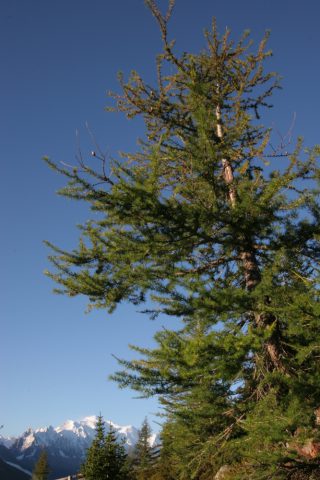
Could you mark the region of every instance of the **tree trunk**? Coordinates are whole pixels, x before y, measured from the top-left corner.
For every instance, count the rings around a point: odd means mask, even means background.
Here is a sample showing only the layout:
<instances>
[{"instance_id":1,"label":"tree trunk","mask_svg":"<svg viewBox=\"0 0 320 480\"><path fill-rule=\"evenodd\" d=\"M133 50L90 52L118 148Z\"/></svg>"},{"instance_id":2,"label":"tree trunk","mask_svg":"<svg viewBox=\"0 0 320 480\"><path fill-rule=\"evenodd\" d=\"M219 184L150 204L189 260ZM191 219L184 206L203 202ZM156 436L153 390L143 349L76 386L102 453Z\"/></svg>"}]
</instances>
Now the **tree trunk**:
<instances>
[{"instance_id":1,"label":"tree trunk","mask_svg":"<svg viewBox=\"0 0 320 480\"><path fill-rule=\"evenodd\" d=\"M265 346L266 353L265 366L268 370L276 369L282 371L286 371L282 361L282 352L280 339L281 335L277 323L276 317L270 313L259 313L255 312L254 315L256 327L265 328L276 322L273 332L270 338L266 341ZM239 255L243 272L246 290L251 291L260 283L261 277L260 270L255 251L253 247L251 239L246 239L246 247L240 247ZM237 193L234 184L234 176L232 167L229 160L225 158L222 161L222 172L224 180L228 188L228 199L232 208L235 208L237 200ZM216 106L217 134L218 138L222 139L223 135L220 106Z\"/></svg>"}]
</instances>

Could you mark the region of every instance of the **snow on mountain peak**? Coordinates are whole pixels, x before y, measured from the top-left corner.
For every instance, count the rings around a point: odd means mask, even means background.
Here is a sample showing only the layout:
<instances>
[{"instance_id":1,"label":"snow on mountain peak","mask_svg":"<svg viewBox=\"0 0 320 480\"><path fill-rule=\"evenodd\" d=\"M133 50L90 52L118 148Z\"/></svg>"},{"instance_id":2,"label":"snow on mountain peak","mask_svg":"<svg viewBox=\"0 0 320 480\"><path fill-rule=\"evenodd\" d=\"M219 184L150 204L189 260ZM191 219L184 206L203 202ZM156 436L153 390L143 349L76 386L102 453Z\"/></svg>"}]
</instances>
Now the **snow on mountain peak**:
<instances>
[{"instance_id":1,"label":"snow on mountain peak","mask_svg":"<svg viewBox=\"0 0 320 480\"><path fill-rule=\"evenodd\" d=\"M70 431L79 437L93 437L95 433L95 429L98 417L94 415L91 416L87 416L80 420L76 421L72 420L68 420L54 429L58 434L65 434ZM108 419L105 423L112 426L116 431L118 435L128 440L128 445L135 443L138 432L136 428L130 425L122 426L115 423Z\"/></svg>"},{"instance_id":2,"label":"snow on mountain peak","mask_svg":"<svg viewBox=\"0 0 320 480\"><path fill-rule=\"evenodd\" d=\"M97 416L94 415L85 417L79 422L82 424L84 424L89 427L94 429L96 425L97 420Z\"/></svg>"},{"instance_id":3,"label":"snow on mountain peak","mask_svg":"<svg viewBox=\"0 0 320 480\"><path fill-rule=\"evenodd\" d=\"M5 437L1 435L0 436L0 445L4 445L5 447L10 448L12 446L16 439L15 437Z\"/></svg>"},{"instance_id":4,"label":"snow on mountain peak","mask_svg":"<svg viewBox=\"0 0 320 480\"><path fill-rule=\"evenodd\" d=\"M63 431L74 431L76 427L75 426L75 422L72 420L66 420L61 426L60 424L57 428L56 426L55 430L58 434L59 433Z\"/></svg>"},{"instance_id":5,"label":"snow on mountain peak","mask_svg":"<svg viewBox=\"0 0 320 480\"><path fill-rule=\"evenodd\" d=\"M97 416L88 416L78 420L68 420L56 427L51 426L34 429L30 428L20 436L14 439L10 439L0 436L0 444L8 446L10 457L15 462L23 468L32 470L36 459L43 448L45 448L48 454L50 464L54 470L57 477L62 476L71 471L78 471L79 467L82 463L96 433L95 429L97 420ZM110 424L115 430L118 438L124 441L124 444L128 451L132 450L138 439L139 432L138 429L130 425L121 426L109 420L106 423L106 433ZM149 440L151 446L156 443L157 435L152 435Z\"/></svg>"},{"instance_id":6,"label":"snow on mountain peak","mask_svg":"<svg viewBox=\"0 0 320 480\"><path fill-rule=\"evenodd\" d=\"M97 416L91 416L87 416L78 421L68 420L56 427L51 426L34 429L29 428L23 435L15 439L10 439L0 436L0 444L10 447L14 446L21 454L27 450L32 451L36 448L50 447L56 445L65 450L76 449L80 447L84 454L91 443L95 435L95 429L97 420ZM117 436L123 440L129 449L135 445L138 439L138 429L130 425L121 426L109 420L105 422L116 430ZM151 436L150 441L151 445L155 443L156 434Z\"/></svg>"},{"instance_id":7,"label":"snow on mountain peak","mask_svg":"<svg viewBox=\"0 0 320 480\"><path fill-rule=\"evenodd\" d=\"M21 449L24 450L30 447L33 443L35 439L33 431L30 429L28 429L23 436L23 440L22 442Z\"/></svg>"}]
</instances>

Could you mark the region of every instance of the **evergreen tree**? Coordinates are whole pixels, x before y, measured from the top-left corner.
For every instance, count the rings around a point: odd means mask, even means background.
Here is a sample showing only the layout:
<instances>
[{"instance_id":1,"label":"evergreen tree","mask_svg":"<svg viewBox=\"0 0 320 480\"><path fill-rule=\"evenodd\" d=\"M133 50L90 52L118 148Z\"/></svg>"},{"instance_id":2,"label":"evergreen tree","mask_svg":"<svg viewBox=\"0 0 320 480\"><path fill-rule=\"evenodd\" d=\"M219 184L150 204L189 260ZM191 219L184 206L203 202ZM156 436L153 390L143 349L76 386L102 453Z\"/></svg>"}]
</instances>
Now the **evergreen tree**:
<instances>
[{"instance_id":1,"label":"evergreen tree","mask_svg":"<svg viewBox=\"0 0 320 480\"><path fill-rule=\"evenodd\" d=\"M47 453L44 449L40 454L39 458L33 470L32 476L32 480L47 480L50 472L50 468L48 462L48 458Z\"/></svg>"},{"instance_id":2,"label":"evergreen tree","mask_svg":"<svg viewBox=\"0 0 320 480\"><path fill-rule=\"evenodd\" d=\"M86 460L81 469L81 472L86 480L126 480L127 476L126 467L126 455L124 447L117 439L116 433L111 424L110 425L107 434L105 434L105 424L102 416L100 414L97 419L96 430L96 435L91 446L88 450Z\"/></svg>"},{"instance_id":3,"label":"evergreen tree","mask_svg":"<svg viewBox=\"0 0 320 480\"><path fill-rule=\"evenodd\" d=\"M134 478L137 480L149 480L153 469L154 461L154 453L153 449L150 445L151 428L146 418L143 422L138 434L138 439L133 452L133 462Z\"/></svg>"},{"instance_id":4,"label":"evergreen tree","mask_svg":"<svg viewBox=\"0 0 320 480\"><path fill-rule=\"evenodd\" d=\"M93 480L99 478L102 480L109 478L106 473L107 469L106 449L105 440L105 424L102 416L100 414L97 418L96 427L95 426L96 432L95 437L92 443L87 452L85 463L81 466L81 472L87 480Z\"/></svg>"},{"instance_id":5,"label":"evergreen tree","mask_svg":"<svg viewBox=\"0 0 320 480\"><path fill-rule=\"evenodd\" d=\"M111 424L110 423L109 428L106 436L105 445L106 451L107 471L107 475L105 478L112 480L125 480L128 478L127 463L127 457L123 443L122 443L117 440L116 433Z\"/></svg>"},{"instance_id":6,"label":"evergreen tree","mask_svg":"<svg viewBox=\"0 0 320 480\"><path fill-rule=\"evenodd\" d=\"M102 172L81 160L80 169L62 169L47 159L50 166L69 178L69 184L59 192L67 197L88 202L96 216L82 227L79 247L69 253L50 244L54 252L51 259L58 271L48 274L62 287L56 291L72 296L81 294L89 297L89 308L107 308L110 312L122 301L138 304L150 299L155 307L147 310L154 318L160 313L182 318L180 331L161 330L156 335L157 346L153 350L132 346L140 357L134 361L119 361L124 368L113 376L121 386L134 388L145 396L158 395L167 413L168 422L164 429L165 450L176 479L210 479L223 467L230 479L292 479L298 474L311 479L319 467L319 423L317 413L320 403L319 320L319 292L320 228L318 147L306 149L300 139L292 151L272 146L272 131L260 124L261 109L271 107L269 98L279 86L275 73L265 73L263 65L271 54L266 48L266 36L254 52L247 32L237 44L232 42L228 31L220 38L214 22L212 32L206 32L207 49L199 54L176 55L167 36L167 25L174 3L170 0L167 15L162 15L153 0L146 0L160 27L165 49L158 59L158 87L149 86L135 71L127 83L120 77L124 95L114 95L119 110L131 118L141 114L146 124L146 136L139 151L110 164L98 153L92 152L103 166Z\"/></svg>"}]
</instances>

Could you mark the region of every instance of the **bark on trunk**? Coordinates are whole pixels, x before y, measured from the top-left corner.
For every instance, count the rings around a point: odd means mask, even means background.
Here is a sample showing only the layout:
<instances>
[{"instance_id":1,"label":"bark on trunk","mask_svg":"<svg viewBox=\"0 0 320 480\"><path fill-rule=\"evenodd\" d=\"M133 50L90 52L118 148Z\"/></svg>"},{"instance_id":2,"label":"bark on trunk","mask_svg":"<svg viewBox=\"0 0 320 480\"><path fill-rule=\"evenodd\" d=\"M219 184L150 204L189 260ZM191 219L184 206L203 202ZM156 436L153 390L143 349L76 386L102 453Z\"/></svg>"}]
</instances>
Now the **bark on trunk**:
<instances>
[{"instance_id":1,"label":"bark on trunk","mask_svg":"<svg viewBox=\"0 0 320 480\"><path fill-rule=\"evenodd\" d=\"M239 253L243 270L246 289L249 291L253 290L260 282L261 278L260 269L254 248L250 239L246 239L246 247L241 246ZM275 324L273 333L269 339L265 344L265 348L267 356L266 361L266 366L268 370L276 369L282 371L286 371L282 361L282 352L280 340L281 335L277 324ZM222 161L222 174L225 182L228 187L228 199L232 208L235 208L237 200L237 193L234 184L234 176L232 166L229 160L225 158ZM255 313L254 317L256 326L263 328L271 325L277 321L276 317L269 313ZM216 107L217 128L216 129L217 135L222 141L223 134L220 105Z\"/></svg>"}]
</instances>

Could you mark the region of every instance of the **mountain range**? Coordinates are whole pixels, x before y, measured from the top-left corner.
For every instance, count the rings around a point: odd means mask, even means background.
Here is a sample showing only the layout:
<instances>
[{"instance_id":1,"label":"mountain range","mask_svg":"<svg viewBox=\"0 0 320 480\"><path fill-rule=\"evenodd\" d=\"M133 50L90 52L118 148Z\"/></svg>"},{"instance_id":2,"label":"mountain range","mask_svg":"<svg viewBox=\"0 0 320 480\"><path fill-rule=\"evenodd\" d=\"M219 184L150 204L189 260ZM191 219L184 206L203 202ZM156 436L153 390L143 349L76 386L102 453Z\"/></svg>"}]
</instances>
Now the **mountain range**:
<instances>
[{"instance_id":1,"label":"mountain range","mask_svg":"<svg viewBox=\"0 0 320 480\"><path fill-rule=\"evenodd\" d=\"M30 428L21 435L17 437L4 437L0 435L0 460L11 466L28 471L32 471L35 464L42 449L47 451L49 464L51 468L51 474L49 479L54 479L73 474L79 471L79 467L85 458L86 452L90 445L95 435L96 416L90 416L78 421L68 420L61 425L56 427L50 426L44 428L34 429ZM124 441L124 444L128 452L133 448L138 438L138 429L132 426L121 426L107 420L106 425L111 424L116 431L119 439ZM151 445L155 444L157 440L157 435L152 435L149 440Z\"/></svg>"}]
</instances>

